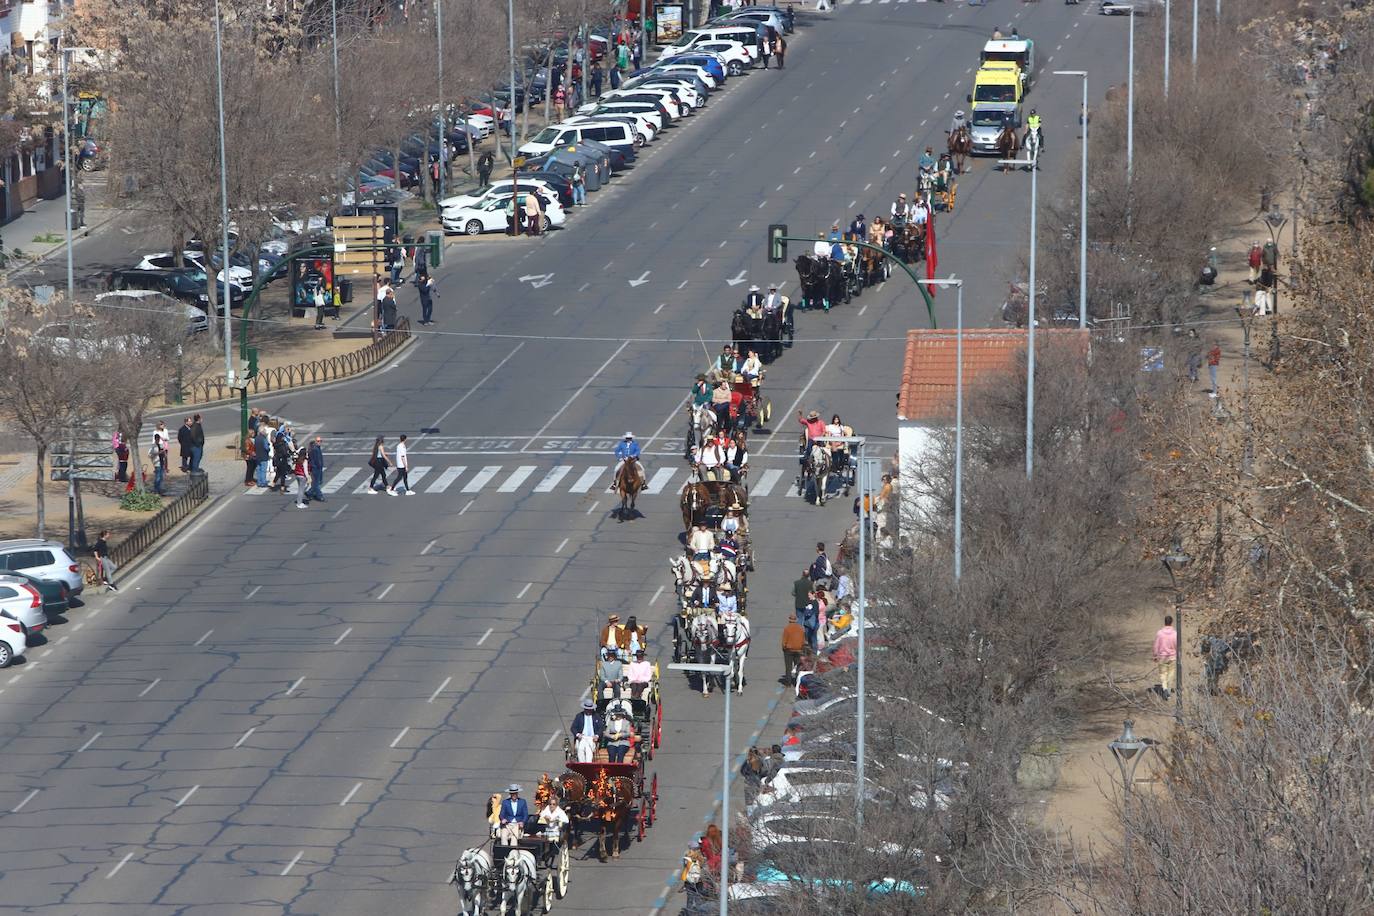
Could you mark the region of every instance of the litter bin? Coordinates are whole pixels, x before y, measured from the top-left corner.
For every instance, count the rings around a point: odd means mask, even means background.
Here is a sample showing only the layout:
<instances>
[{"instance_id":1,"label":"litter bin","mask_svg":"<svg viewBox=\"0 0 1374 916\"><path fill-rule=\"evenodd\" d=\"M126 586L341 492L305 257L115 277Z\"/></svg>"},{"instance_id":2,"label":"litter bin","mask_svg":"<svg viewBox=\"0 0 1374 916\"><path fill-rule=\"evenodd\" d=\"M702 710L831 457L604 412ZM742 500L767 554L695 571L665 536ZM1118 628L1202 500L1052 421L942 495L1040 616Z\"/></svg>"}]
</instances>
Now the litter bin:
<instances>
[{"instance_id":1,"label":"litter bin","mask_svg":"<svg viewBox=\"0 0 1374 916\"><path fill-rule=\"evenodd\" d=\"M339 299L342 304L350 303L353 299L353 282L351 278L344 277L338 279L339 295Z\"/></svg>"}]
</instances>

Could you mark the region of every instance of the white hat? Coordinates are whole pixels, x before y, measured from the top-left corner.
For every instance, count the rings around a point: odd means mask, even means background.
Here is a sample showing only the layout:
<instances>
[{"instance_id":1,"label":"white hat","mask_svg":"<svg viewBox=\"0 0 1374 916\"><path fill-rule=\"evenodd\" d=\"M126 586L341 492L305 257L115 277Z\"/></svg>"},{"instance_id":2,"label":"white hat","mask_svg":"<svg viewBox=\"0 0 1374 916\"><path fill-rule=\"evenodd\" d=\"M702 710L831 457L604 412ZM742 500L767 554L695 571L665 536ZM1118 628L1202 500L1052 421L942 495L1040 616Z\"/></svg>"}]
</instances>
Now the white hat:
<instances>
[{"instance_id":1,"label":"white hat","mask_svg":"<svg viewBox=\"0 0 1374 916\"><path fill-rule=\"evenodd\" d=\"M758 291L759 289L760 288L756 285L751 285L749 289L750 292Z\"/></svg>"},{"instance_id":2,"label":"white hat","mask_svg":"<svg viewBox=\"0 0 1374 916\"><path fill-rule=\"evenodd\" d=\"M634 439L634 436L632 432L627 431L624 435L624 439Z\"/></svg>"}]
</instances>

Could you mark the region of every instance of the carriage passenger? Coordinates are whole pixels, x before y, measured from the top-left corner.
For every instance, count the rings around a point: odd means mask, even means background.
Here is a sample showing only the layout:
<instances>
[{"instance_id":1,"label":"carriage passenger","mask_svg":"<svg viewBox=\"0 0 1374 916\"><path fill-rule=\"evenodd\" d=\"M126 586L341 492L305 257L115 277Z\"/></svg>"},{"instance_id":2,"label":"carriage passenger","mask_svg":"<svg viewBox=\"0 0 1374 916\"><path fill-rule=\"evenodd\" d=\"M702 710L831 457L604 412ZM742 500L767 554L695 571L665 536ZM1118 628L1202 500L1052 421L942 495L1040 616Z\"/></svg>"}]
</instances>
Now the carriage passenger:
<instances>
[{"instance_id":1,"label":"carriage passenger","mask_svg":"<svg viewBox=\"0 0 1374 916\"><path fill-rule=\"evenodd\" d=\"M830 256L831 245L824 233L817 233L817 239L813 246L813 257L819 260L823 261Z\"/></svg>"},{"instance_id":2,"label":"carriage passenger","mask_svg":"<svg viewBox=\"0 0 1374 916\"><path fill-rule=\"evenodd\" d=\"M628 667L626 674L630 687L632 698L643 699L652 683L653 679L653 666L646 659L645 649L641 647L635 651L635 659Z\"/></svg>"},{"instance_id":3,"label":"carriage passenger","mask_svg":"<svg viewBox=\"0 0 1374 916\"><path fill-rule=\"evenodd\" d=\"M831 455L832 470L841 471L847 466L848 444L844 442L829 442L828 445ZM830 422L825 429L825 435L829 437L842 437L846 435L844 426L838 414L833 414Z\"/></svg>"},{"instance_id":4,"label":"carriage passenger","mask_svg":"<svg viewBox=\"0 0 1374 916\"><path fill-rule=\"evenodd\" d=\"M693 402L693 407L698 408L706 404L710 403L711 399L712 390L704 373L697 373L691 391Z\"/></svg>"},{"instance_id":5,"label":"carriage passenger","mask_svg":"<svg viewBox=\"0 0 1374 916\"><path fill-rule=\"evenodd\" d=\"M734 349L730 344L724 346L720 355L717 359L714 368L717 373L728 376L737 371L738 357Z\"/></svg>"},{"instance_id":6,"label":"carriage passenger","mask_svg":"<svg viewBox=\"0 0 1374 916\"><path fill-rule=\"evenodd\" d=\"M742 523L743 519L742 512L744 507L736 500L728 507L726 516L722 519L720 528L723 534L733 536L739 533L745 527Z\"/></svg>"},{"instance_id":7,"label":"carriage passenger","mask_svg":"<svg viewBox=\"0 0 1374 916\"><path fill-rule=\"evenodd\" d=\"M724 618L728 615L738 613L738 599L735 593L733 585L729 582L721 583L719 596L717 601L718 619Z\"/></svg>"},{"instance_id":8,"label":"carriage passenger","mask_svg":"<svg viewBox=\"0 0 1374 916\"><path fill-rule=\"evenodd\" d=\"M599 648L617 648L619 643L619 635L623 628L621 624L619 614L609 614L606 626L602 628L600 635Z\"/></svg>"},{"instance_id":9,"label":"carriage passenger","mask_svg":"<svg viewBox=\"0 0 1374 916\"><path fill-rule=\"evenodd\" d=\"M711 402L712 408L716 415L718 428L723 429L728 428L732 391L728 380L730 376L726 376L717 383L712 393ZM733 366L729 371L733 375Z\"/></svg>"},{"instance_id":10,"label":"carriage passenger","mask_svg":"<svg viewBox=\"0 0 1374 916\"><path fill-rule=\"evenodd\" d=\"M834 243L841 240L842 236L839 221L833 222L829 233L827 237L827 241Z\"/></svg>"},{"instance_id":11,"label":"carriage passenger","mask_svg":"<svg viewBox=\"0 0 1374 916\"><path fill-rule=\"evenodd\" d=\"M763 367L757 351L753 350L748 350L748 356L741 366L740 374L744 380L754 385L757 378L763 374ZM761 310L758 318L762 318Z\"/></svg>"},{"instance_id":12,"label":"carriage passenger","mask_svg":"<svg viewBox=\"0 0 1374 916\"><path fill-rule=\"evenodd\" d=\"M609 762L616 763L623 762L630 748L633 731L633 726L626 717L622 709L616 707L609 710L609 719L603 736L607 747Z\"/></svg>"},{"instance_id":13,"label":"carriage passenger","mask_svg":"<svg viewBox=\"0 0 1374 916\"><path fill-rule=\"evenodd\" d=\"M744 432L738 432L732 442L728 443L724 450L725 458L724 466L729 472L733 483L742 483L747 472L748 454Z\"/></svg>"},{"instance_id":14,"label":"carriage passenger","mask_svg":"<svg viewBox=\"0 0 1374 916\"><path fill-rule=\"evenodd\" d=\"M831 244L830 256L833 260L842 265L848 260L845 246L842 239L836 238Z\"/></svg>"},{"instance_id":15,"label":"carriage passenger","mask_svg":"<svg viewBox=\"0 0 1374 916\"><path fill-rule=\"evenodd\" d=\"M623 653L624 660L628 662L635 652L645 647L647 643L647 627L638 624L636 616L632 615L628 619L626 625L618 636L618 644Z\"/></svg>"},{"instance_id":16,"label":"carriage passenger","mask_svg":"<svg viewBox=\"0 0 1374 916\"><path fill-rule=\"evenodd\" d=\"M933 154L933 148L928 146L918 161L919 172L928 176L934 171L935 161Z\"/></svg>"},{"instance_id":17,"label":"carriage passenger","mask_svg":"<svg viewBox=\"0 0 1374 916\"><path fill-rule=\"evenodd\" d=\"M869 229L868 240L870 244L880 247L884 246L886 228L881 217L875 217Z\"/></svg>"},{"instance_id":18,"label":"carriage passenger","mask_svg":"<svg viewBox=\"0 0 1374 916\"><path fill-rule=\"evenodd\" d=\"M947 151L940 154L936 169L937 181L943 184L942 190L948 186L953 170L951 154Z\"/></svg>"},{"instance_id":19,"label":"carriage passenger","mask_svg":"<svg viewBox=\"0 0 1374 916\"><path fill-rule=\"evenodd\" d=\"M548 796L545 805L538 813L538 822L545 827L545 836L551 840L560 840L564 830L569 823L569 816L561 807L557 794L552 792Z\"/></svg>"},{"instance_id":20,"label":"carriage passenger","mask_svg":"<svg viewBox=\"0 0 1374 916\"><path fill-rule=\"evenodd\" d=\"M865 221L864 214L859 213L849 227L849 233L852 238L859 240L865 240L868 236L868 227Z\"/></svg>"},{"instance_id":21,"label":"carriage passenger","mask_svg":"<svg viewBox=\"0 0 1374 916\"><path fill-rule=\"evenodd\" d=\"M692 552L694 560L699 561L705 560L709 561L711 552L715 549L715 539L713 533L702 524L697 524L692 530L688 538L688 547Z\"/></svg>"},{"instance_id":22,"label":"carriage passenger","mask_svg":"<svg viewBox=\"0 0 1374 916\"><path fill-rule=\"evenodd\" d=\"M906 193L902 192L898 196L897 200L890 206L891 221L894 223L904 222L907 218L909 214L909 206Z\"/></svg>"},{"instance_id":23,"label":"carriage passenger","mask_svg":"<svg viewBox=\"0 0 1374 916\"><path fill-rule=\"evenodd\" d=\"M720 435L705 443L697 453L697 464L698 474L701 480L717 480L721 473L721 469L725 461Z\"/></svg>"},{"instance_id":24,"label":"carriage passenger","mask_svg":"<svg viewBox=\"0 0 1374 916\"><path fill-rule=\"evenodd\" d=\"M604 729L605 723L603 717L595 713L595 702L590 698L582 701L582 710L573 720L571 727L571 736L579 762L593 762L596 744Z\"/></svg>"},{"instance_id":25,"label":"carriage passenger","mask_svg":"<svg viewBox=\"0 0 1374 916\"><path fill-rule=\"evenodd\" d=\"M607 647L602 650L602 656L597 669L597 679L604 696L610 691L612 696L619 687L623 678L623 667L617 655L617 649Z\"/></svg>"},{"instance_id":26,"label":"carriage passenger","mask_svg":"<svg viewBox=\"0 0 1374 916\"><path fill-rule=\"evenodd\" d=\"M930 212L929 205L924 196L920 196L912 203L910 214L912 222L916 225L923 226L928 222Z\"/></svg>"}]
</instances>

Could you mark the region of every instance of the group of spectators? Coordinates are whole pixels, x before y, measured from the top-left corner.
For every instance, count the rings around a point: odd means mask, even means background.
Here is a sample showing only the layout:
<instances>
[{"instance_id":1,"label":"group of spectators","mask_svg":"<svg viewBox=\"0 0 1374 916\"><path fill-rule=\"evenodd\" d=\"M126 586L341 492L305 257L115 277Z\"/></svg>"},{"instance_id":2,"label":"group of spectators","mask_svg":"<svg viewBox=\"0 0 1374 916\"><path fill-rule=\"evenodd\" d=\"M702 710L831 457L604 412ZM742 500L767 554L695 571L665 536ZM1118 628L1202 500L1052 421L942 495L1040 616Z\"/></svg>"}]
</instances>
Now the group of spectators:
<instances>
[{"instance_id":1,"label":"group of spectators","mask_svg":"<svg viewBox=\"0 0 1374 916\"><path fill-rule=\"evenodd\" d=\"M205 442L205 436L201 416L197 413L186 418L176 434L180 455L180 469L182 473L201 473L201 463ZM166 496L165 483L169 462L171 435L164 421L158 420L147 455L153 470L153 491L161 496ZM136 483L129 474L130 442L122 430L116 430L111 436L111 446L116 462L115 480L127 484L126 490L134 490Z\"/></svg>"},{"instance_id":2,"label":"group of spectators","mask_svg":"<svg viewBox=\"0 0 1374 916\"><path fill-rule=\"evenodd\" d=\"M298 441L290 425L254 407L249 416L249 435L244 445L245 486L265 488L271 491L294 494L297 508L306 508L309 501L326 501L321 489L325 468L321 435L308 444ZM269 469L273 475L269 484L268 477Z\"/></svg>"}]
</instances>

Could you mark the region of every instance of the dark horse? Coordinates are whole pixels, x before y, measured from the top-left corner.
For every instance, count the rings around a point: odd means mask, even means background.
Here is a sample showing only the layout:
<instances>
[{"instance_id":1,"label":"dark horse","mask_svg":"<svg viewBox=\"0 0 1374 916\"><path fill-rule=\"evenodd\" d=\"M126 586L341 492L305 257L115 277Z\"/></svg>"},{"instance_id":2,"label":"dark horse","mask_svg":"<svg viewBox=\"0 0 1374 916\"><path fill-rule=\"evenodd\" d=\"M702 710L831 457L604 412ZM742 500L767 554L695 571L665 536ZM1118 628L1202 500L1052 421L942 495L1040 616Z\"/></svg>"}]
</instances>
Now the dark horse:
<instances>
[{"instance_id":1,"label":"dark horse","mask_svg":"<svg viewBox=\"0 0 1374 916\"><path fill-rule=\"evenodd\" d=\"M965 124L949 134L947 147L954 165L954 171L959 174L964 174L966 162L972 157L972 145L970 133L968 128Z\"/></svg>"},{"instance_id":2,"label":"dark horse","mask_svg":"<svg viewBox=\"0 0 1374 916\"><path fill-rule=\"evenodd\" d=\"M580 845L582 825L585 821L596 820L598 836L597 853L600 861L605 862L608 855L619 858L622 835L629 820L630 811L634 798L634 783L629 777L603 775L589 786L587 780L579 773L566 771L560 775L559 785L562 802L569 813L574 846Z\"/></svg>"},{"instance_id":3,"label":"dark horse","mask_svg":"<svg viewBox=\"0 0 1374 916\"><path fill-rule=\"evenodd\" d=\"M1013 125L1008 121L999 134L996 142L1000 160L1013 160L1018 157L1020 150L1020 139ZM1012 167L999 164L999 170L1005 171Z\"/></svg>"},{"instance_id":4,"label":"dark horse","mask_svg":"<svg viewBox=\"0 0 1374 916\"><path fill-rule=\"evenodd\" d=\"M642 467L637 460L628 459L620 466L615 479L616 492L620 498L620 505L617 511L618 522L624 522L627 516L633 518L636 513L635 503L638 494L645 488L646 484Z\"/></svg>"},{"instance_id":5,"label":"dark horse","mask_svg":"<svg viewBox=\"0 0 1374 916\"><path fill-rule=\"evenodd\" d=\"M744 308L737 308L733 314L731 322L731 337L733 342L737 347L762 338L762 321L750 317Z\"/></svg>"}]
</instances>

